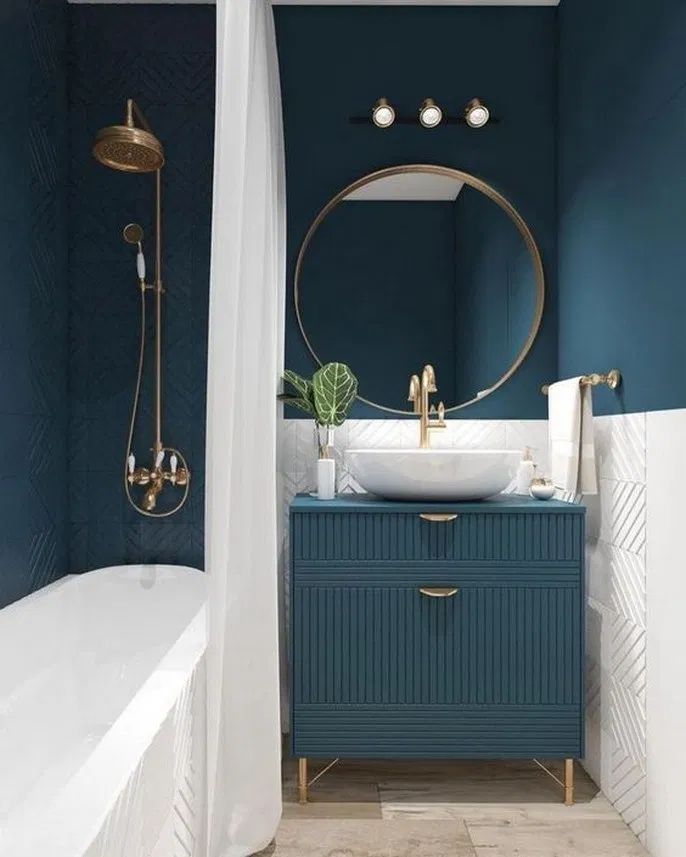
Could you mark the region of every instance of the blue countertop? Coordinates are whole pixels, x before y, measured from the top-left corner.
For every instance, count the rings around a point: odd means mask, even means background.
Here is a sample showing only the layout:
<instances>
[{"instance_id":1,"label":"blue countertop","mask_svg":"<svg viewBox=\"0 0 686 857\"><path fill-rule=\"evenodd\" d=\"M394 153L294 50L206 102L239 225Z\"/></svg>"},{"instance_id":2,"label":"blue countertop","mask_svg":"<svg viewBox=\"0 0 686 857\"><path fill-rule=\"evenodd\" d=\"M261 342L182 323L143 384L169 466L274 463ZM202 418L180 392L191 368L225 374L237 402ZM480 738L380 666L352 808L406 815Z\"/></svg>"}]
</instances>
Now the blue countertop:
<instances>
[{"instance_id":1,"label":"blue countertop","mask_svg":"<svg viewBox=\"0 0 686 857\"><path fill-rule=\"evenodd\" d=\"M371 512L388 511L413 513L428 512L476 512L519 513L523 512L548 514L555 513L564 513L585 514L586 506L556 500L540 501L516 495L501 495L481 501L446 502L396 501L386 500L369 494L341 494L332 500L320 500L308 494L297 494L290 505L295 512Z\"/></svg>"}]
</instances>

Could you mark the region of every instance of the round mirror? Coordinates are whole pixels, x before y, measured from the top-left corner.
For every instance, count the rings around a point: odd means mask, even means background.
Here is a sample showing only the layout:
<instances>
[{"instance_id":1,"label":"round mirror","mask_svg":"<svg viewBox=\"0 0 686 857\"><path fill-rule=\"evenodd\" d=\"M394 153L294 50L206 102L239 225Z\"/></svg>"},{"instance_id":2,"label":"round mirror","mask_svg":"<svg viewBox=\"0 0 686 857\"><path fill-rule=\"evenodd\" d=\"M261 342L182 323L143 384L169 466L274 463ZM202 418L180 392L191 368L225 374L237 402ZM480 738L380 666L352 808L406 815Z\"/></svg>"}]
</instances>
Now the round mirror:
<instances>
[{"instance_id":1,"label":"round mirror","mask_svg":"<svg viewBox=\"0 0 686 857\"><path fill-rule=\"evenodd\" d=\"M359 379L359 399L375 407L395 413L407 414L408 379L428 363L434 366L439 394L449 411L465 407L493 392L511 377L524 360L539 330L544 304L544 277L540 254L529 228L511 204L484 181L458 170L430 165L408 165L385 169L363 177L336 195L318 214L302 243L295 270L295 308L300 329L308 349L319 364L334 361L346 362Z\"/></svg>"}]
</instances>

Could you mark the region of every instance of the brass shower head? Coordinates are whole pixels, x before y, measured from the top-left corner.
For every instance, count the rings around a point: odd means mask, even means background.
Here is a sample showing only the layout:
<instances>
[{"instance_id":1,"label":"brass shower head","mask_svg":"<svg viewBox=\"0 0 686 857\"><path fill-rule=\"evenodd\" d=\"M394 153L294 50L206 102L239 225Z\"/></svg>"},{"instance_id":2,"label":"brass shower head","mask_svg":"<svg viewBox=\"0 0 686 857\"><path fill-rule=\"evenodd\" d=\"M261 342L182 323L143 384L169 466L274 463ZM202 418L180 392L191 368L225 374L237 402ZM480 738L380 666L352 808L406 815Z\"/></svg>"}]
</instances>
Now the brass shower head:
<instances>
[{"instance_id":1,"label":"brass shower head","mask_svg":"<svg viewBox=\"0 0 686 857\"><path fill-rule=\"evenodd\" d=\"M161 168L165 162L163 146L150 129L141 112L132 100L128 100L125 124L105 127L97 133L92 152L95 158L105 166L124 172L141 173L153 172ZM134 125L134 110L139 119L144 128L139 128Z\"/></svg>"}]
</instances>

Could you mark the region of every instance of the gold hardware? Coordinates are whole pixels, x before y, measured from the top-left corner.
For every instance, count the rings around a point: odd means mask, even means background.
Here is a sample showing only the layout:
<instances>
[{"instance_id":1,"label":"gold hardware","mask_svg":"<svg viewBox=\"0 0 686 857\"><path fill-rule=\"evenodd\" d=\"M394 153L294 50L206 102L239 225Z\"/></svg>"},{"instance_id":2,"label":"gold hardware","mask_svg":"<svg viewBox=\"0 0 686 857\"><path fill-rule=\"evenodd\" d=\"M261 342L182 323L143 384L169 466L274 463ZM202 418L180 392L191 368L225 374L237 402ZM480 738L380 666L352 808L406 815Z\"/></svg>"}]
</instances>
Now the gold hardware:
<instances>
[{"instance_id":1,"label":"gold hardware","mask_svg":"<svg viewBox=\"0 0 686 857\"><path fill-rule=\"evenodd\" d=\"M143 238L143 229L138 223L129 223L123 228L122 235L126 242L135 245L140 245Z\"/></svg>"},{"instance_id":2,"label":"gold hardware","mask_svg":"<svg viewBox=\"0 0 686 857\"><path fill-rule=\"evenodd\" d=\"M570 806L574 804L574 763L573 759L569 758L565 760L565 805Z\"/></svg>"},{"instance_id":3,"label":"gold hardware","mask_svg":"<svg viewBox=\"0 0 686 857\"><path fill-rule=\"evenodd\" d=\"M302 806L307 803L308 795L307 770L307 758L300 758L298 761L298 782L299 802Z\"/></svg>"},{"instance_id":4,"label":"gold hardware","mask_svg":"<svg viewBox=\"0 0 686 857\"><path fill-rule=\"evenodd\" d=\"M411 375L408 396L408 401L413 402L413 411L416 415L420 413L421 394L421 389L419 377L416 375Z\"/></svg>"},{"instance_id":5,"label":"gold hardware","mask_svg":"<svg viewBox=\"0 0 686 857\"><path fill-rule=\"evenodd\" d=\"M513 222L525 243L530 255L535 273L536 287L536 304L530 329L524 344L505 373L494 383L465 402L446 408L446 413L460 410L478 402L504 385L521 366L532 347L540 328L545 304L545 277L541 255L531 230L514 206L503 196L486 182L469 173L442 166L426 164L410 164L385 168L361 177L340 191L324 205L311 224L301 245L296 262L294 278L294 306L297 323L303 340L308 350L318 365L323 365L306 333L300 305L300 283L306 252L318 229L329 214L352 193L378 180L398 175L413 174L438 175L458 180L482 193L499 206ZM384 412L405 415L407 411L382 405L358 395L358 400Z\"/></svg>"},{"instance_id":6,"label":"gold hardware","mask_svg":"<svg viewBox=\"0 0 686 857\"><path fill-rule=\"evenodd\" d=\"M159 171L165 163L164 151L160 141L153 133L147 120L135 101L127 99L125 124L105 127L97 133L92 152L95 158L104 165L123 172L138 173ZM138 120L141 127L135 127L134 115Z\"/></svg>"},{"instance_id":7,"label":"gold hardware","mask_svg":"<svg viewBox=\"0 0 686 857\"><path fill-rule=\"evenodd\" d=\"M427 450L430 446L430 430L446 428L445 417L445 408L443 402L439 402L438 409L434 406L429 407L429 394L437 392L435 373L433 366L427 363L422 372L421 383L417 375L411 376L409 389L408 400L413 402L413 413L420 415L420 448ZM432 415L437 415L437 419L431 419Z\"/></svg>"},{"instance_id":8,"label":"gold hardware","mask_svg":"<svg viewBox=\"0 0 686 857\"><path fill-rule=\"evenodd\" d=\"M298 761L298 783L299 803L302 805L307 804L308 798L309 788L314 784L330 770L339 763L340 759L338 757L323 767L315 776L308 780L308 761L306 757L301 757Z\"/></svg>"},{"instance_id":9,"label":"gold hardware","mask_svg":"<svg viewBox=\"0 0 686 857\"><path fill-rule=\"evenodd\" d=\"M589 375L582 376L579 383L583 386L597 386L606 385L609 389L614 390L618 388L622 381L621 371L617 369L612 369L606 374L593 373ZM541 391L544 395L548 395L549 391L550 385L543 385Z\"/></svg>"},{"instance_id":10,"label":"gold hardware","mask_svg":"<svg viewBox=\"0 0 686 857\"><path fill-rule=\"evenodd\" d=\"M427 587L423 587L418 590L423 595L433 598L446 598L454 596L459 592L459 588L447 588Z\"/></svg>"},{"instance_id":11,"label":"gold hardware","mask_svg":"<svg viewBox=\"0 0 686 857\"><path fill-rule=\"evenodd\" d=\"M419 517L423 520L430 522L448 522L453 521L458 518L458 513L420 513Z\"/></svg>"},{"instance_id":12,"label":"gold hardware","mask_svg":"<svg viewBox=\"0 0 686 857\"><path fill-rule=\"evenodd\" d=\"M558 777L555 773L537 759L533 759L534 763L540 768L560 786L564 791L564 802L566 806L572 806L574 803L574 760L570 758L566 758L564 768L564 781Z\"/></svg>"},{"instance_id":13,"label":"gold hardware","mask_svg":"<svg viewBox=\"0 0 686 857\"><path fill-rule=\"evenodd\" d=\"M339 758L335 758L334 760L329 763L323 768L313 777L307 782L308 789L322 777L330 770L340 761Z\"/></svg>"},{"instance_id":14,"label":"gold hardware","mask_svg":"<svg viewBox=\"0 0 686 857\"><path fill-rule=\"evenodd\" d=\"M162 239L161 170L165 162L163 146L152 130L144 115L134 100L128 98L126 105L125 124L103 128L97 133L92 153L101 164L116 170L132 173L155 173L155 232L156 242L154 284L148 284L142 278L139 282L141 298L141 320L138 371L130 420L124 471L124 486L128 501L138 512L149 517L167 517L180 509L187 501L191 473L185 458L178 449L163 445L162 437L162 297L165 292L162 280ZM134 468L135 460L129 464L142 381L146 335L146 291L153 291L155 299L154 370L154 443L152 449L154 464L149 468ZM164 512L155 512L157 502L166 482L184 489L179 500L174 507ZM131 244L137 244L140 253L143 230L139 225L131 223L125 227L123 233L124 240ZM146 487L141 503L137 502L131 494L131 486ZM176 459L170 470L163 470L160 464L167 452ZM138 120L140 127L136 127L134 119Z\"/></svg>"}]
</instances>

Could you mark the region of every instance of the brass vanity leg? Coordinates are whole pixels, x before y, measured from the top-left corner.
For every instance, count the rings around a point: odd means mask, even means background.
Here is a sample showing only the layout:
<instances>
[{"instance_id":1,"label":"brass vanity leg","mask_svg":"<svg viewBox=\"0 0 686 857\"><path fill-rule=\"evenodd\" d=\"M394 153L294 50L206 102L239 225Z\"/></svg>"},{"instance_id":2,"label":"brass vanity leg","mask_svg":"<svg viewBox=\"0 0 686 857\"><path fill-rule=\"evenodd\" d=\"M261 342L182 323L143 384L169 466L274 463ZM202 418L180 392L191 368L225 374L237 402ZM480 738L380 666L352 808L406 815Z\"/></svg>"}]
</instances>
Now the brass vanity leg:
<instances>
[{"instance_id":1,"label":"brass vanity leg","mask_svg":"<svg viewBox=\"0 0 686 857\"><path fill-rule=\"evenodd\" d=\"M564 778L565 784L565 805L570 806L574 804L574 760L570 758L565 760L565 774Z\"/></svg>"},{"instance_id":2,"label":"brass vanity leg","mask_svg":"<svg viewBox=\"0 0 686 857\"><path fill-rule=\"evenodd\" d=\"M298 783L299 803L302 805L306 804L308 800L308 782L307 778L308 776L307 771L308 767L307 762L307 758L303 757L298 759Z\"/></svg>"}]
</instances>

